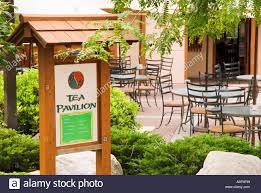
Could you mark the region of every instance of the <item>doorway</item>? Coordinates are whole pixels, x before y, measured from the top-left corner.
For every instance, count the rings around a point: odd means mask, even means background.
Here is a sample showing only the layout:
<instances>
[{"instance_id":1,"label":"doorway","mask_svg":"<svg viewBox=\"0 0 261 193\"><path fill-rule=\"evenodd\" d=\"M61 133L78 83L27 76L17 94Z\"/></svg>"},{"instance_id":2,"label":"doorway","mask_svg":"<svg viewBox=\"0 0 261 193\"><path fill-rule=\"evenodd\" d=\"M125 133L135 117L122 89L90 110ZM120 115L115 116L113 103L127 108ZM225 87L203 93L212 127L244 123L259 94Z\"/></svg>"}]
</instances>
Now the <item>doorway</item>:
<instances>
[{"instance_id":1,"label":"doorway","mask_svg":"<svg viewBox=\"0 0 261 193\"><path fill-rule=\"evenodd\" d=\"M240 67L240 74L249 74L250 72L250 49L251 27L251 19L245 19L247 20L241 22L238 27L238 29L234 36L229 36L225 33L222 39L216 41L215 49L216 51L216 58L215 63L221 65L222 67L224 63L239 63Z\"/></svg>"}]
</instances>

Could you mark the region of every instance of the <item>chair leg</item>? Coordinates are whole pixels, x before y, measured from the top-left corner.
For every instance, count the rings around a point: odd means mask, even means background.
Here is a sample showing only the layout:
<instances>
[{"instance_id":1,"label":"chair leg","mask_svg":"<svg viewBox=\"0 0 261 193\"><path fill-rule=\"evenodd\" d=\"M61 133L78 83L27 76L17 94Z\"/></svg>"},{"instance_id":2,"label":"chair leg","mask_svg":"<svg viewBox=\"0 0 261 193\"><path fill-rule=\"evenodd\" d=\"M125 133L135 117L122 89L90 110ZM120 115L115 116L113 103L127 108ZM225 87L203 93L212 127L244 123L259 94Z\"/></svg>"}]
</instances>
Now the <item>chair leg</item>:
<instances>
[{"instance_id":1,"label":"chair leg","mask_svg":"<svg viewBox=\"0 0 261 193\"><path fill-rule=\"evenodd\" d=\"M142 111L144 111L141 99L141 91L139 91L139 100Z\"/></svg>"},{"instance_id":2,"label":"chair leg","mask_svg":"<svg viewBox=\"0 0 261 193\"><path fill-rule=\"evenodd\" d=\"M189 114L190 104L189 104L187 108L187 110L185 120L185 124L188 120ZM184 108L185 108L185 107L184 106Z\"/></svg>"},{"instance_id":3,"label":"chair leg","mask_svg":"<svg viewBox=\"0 0 261 193\"><path fill-rule=\"evenodd\" d=\"M163 122L163 119L165 114L164 109L164 105L163 107L162 116L160 124L158 128L160 128Z\"/></svg>"},{"instance_id":4,"label":"chair leg","mask_svg":"<svg viewBox=\"0 0 261 193\"><path fill-rule=\"evenodd\" d=\"M259 131L258 132L258 138L260 142L261 140L261 131ZM259 126L259 130L261 129Z\"/></svg>"},{"instance_id":5,"label":"chair leg","mask_svg":"<svg viewBox=\"0 0 261 193\"><path fill-rule=\"evenodd\" d=\"M157 102L156 96L157 94L155 90L154 91L154 98L156 107L158 107Z\"/></svg>"},{"instance_id":6,"label":"chair leg","mask_svg":"<svg viewBox=\"0 0 261 193\"><path fill-rule=\"evenodd\" d=\"M147 91L145 91L145 95L148 106L151 107L148 100L148 95Z\"/></svg>"},{"instance_id":7,"label":"chair leg","mask_svg":"<svg viewBox=\"0 0 261 193\"><path fill-rule=\"evenodd\" d=\"M170 122L171 121L174 110L174 108L172 106L171 113L168 123L164 126L167 126Z\"/></svg>"},{"instance_id":8,"label":"chair leg","mask_svg":"<svg viewBox=\"0 0 261 193\"><path fill-rule=\"evenodd\" d=\"M190 113L190 137L194 132L194 117L193 113Z\"/></svg>"}]
</instances>

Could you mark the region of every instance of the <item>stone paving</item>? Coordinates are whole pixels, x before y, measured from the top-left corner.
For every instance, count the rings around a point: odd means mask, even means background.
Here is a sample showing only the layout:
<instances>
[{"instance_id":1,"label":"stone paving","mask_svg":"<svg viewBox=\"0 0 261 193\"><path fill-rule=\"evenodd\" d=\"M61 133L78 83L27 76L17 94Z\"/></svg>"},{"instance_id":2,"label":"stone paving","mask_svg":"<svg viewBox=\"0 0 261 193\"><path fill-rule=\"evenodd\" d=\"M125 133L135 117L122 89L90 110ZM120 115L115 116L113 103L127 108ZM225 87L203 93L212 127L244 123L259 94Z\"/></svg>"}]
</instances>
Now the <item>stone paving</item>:
<instances>
[{"instance_id":1,"label":"stone paving","mask_svg":"<svg viewBox=\"0 0 261 193\"><path fill-rule=\"evenodd\" d=\"M177 139L181 139L187 136L189 136L189 123L184 126L185 131L181 130L179 134L180 114L180 108L176 108L176 112L173 115L172 119L169 125L164 125L168 122L170 114L165 115L163 123L161 127L159 129L158 127L160 123L162 111L162 107L161 96L159 95L158 94L157 99L158 107L156 107L153 96L149 96L149 103L151 107L148 106L145 96L143 97L142 98L142 102L144 111L140 110L136 119L143 126L141 130L144 131L148 131L159 134L164 137L165 141L174 141ZM182 84L179 85L174 85L174 89L186 86ZM257 103L261 105L261 96L260 94L257 100ZM181 101L181 97L175 96L175 100ZM232 84L228 86L238 86L238 84ZM171 107L166 110L171 110Z\"/></svg>"}]
</instances>

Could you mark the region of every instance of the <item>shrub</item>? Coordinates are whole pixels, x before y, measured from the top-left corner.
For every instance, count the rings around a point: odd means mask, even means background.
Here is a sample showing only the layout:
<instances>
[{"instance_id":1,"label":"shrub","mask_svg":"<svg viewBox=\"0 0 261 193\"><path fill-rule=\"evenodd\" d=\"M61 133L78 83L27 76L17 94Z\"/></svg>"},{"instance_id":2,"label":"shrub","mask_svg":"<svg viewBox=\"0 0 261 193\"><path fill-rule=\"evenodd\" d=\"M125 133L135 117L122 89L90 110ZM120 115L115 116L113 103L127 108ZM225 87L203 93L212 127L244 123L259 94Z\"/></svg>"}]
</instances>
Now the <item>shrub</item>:
<instances>
[{"instance_id":1,"label":"shrub","mask_svg":"<svg viewBox=\"0 0 261 193\"><path fill-rule=\"evenodd\" d=\"M39 101L38 86L39 88L38 79L38 71L34 69L25 72L21 74L18 74L16 78L17 82L17 104L18 132L21 133L34 135L38 132L39 118ZM3 77L1 74L0 79L0 109L2 113L3 111L4 105L4 98ZM1 117L3 117L3 113L0 116Z\"/></svg>"},{"instance_id":2,"label":"shrub","mask_svg":"<svg viewBox=\"0 0 261 193\"><path fill-rule=\"evenodd\" d=\"M25 172L14 172L10 173L0 172L0 175L27 175L27 173Z\"/></svg>"},{"instance_id":3,"label":"shrub","mask_svg":"<svg viewBox=\"0 0 261 193\"><path fill-rule=\"evenodd\" d=\"M143 158L132 162L134 167L138 168L136 174L159 175L192 175L197 173L202 167L205 159L207 155L210 151L222 151L235 152L239 153L246 154L258 155L258 150L252 147L248 142L236 137L222 136L204 135L199 136L190 137L183 140L179 140L175 142L169 143L163 143L158 146L155 146L146 151Z\"/></svg>"},{"instance_id":4,"label":"shrub","mask_svg":"<svg viewBox=\"0 0 261 193\"><path fill-rule=\"evenodd\" d=\"M143 158L144 153L155 146L157 146L162 143L163 143L163 139L158 135L147 133L140 133L132 129L124 127L113 127L111 130L112 150L112 154L116 156L117 159L121 164L125 175L132 175L137 174L136 168L133 163L137 161L138 160Z\"/></svg>"},{"instance_id":5,"label":"shrub","mask_svg":"<svg viewBox=\"0 0 261 193\"><path fill-rule=\"evenodd\" d=\"M137 115L139 107L137 103L133 101L121 91L117 88L115 88L111 87L111 95L110 100L111 104L110 105L111 125L112 126L122 127L135 128L139 127L139 124L136 122L135 117Z\"/></svg>"},{"instance_id":6,"label":"shrub","mask_svg":"<svg viewBox=\"0 0 261 193\"><path fill-rule=\"evenodd\" d=\"M3 128L0 128L0 150L1 148L0 155L0 171L5 172L28 172L37 169L39 166L39 143L30 136L18 134L15 130Z\"/></svg>"}]
</instances>

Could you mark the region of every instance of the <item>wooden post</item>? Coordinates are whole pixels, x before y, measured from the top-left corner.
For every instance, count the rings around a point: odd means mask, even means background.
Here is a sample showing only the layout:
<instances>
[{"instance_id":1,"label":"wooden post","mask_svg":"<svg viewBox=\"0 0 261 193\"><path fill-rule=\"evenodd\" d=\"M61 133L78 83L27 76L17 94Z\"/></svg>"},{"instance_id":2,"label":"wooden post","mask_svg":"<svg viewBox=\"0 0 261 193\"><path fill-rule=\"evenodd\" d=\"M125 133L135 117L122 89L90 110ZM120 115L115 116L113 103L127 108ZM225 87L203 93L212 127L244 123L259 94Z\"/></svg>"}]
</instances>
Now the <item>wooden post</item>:
<instances>
[{"instance_id":1,"label":"wooden post","mask_svg":"<svg viewBox=\"0 0 261 193\"><path fill-rule=\"evenodd\" d=\"M15 66L11 68L10 69L5 67L4 68L4 124L9 128L16 129L17 127L17 113L16 94L16 68Z\"/></svg>"},{"instance_id":2,"label":"wooden post","mask_svg":"<svg viewBox=\"0 0 261 193\"><path fill-rule=\"evenodd\" d=\"M251 19L251 31L250 46L250 74L254 74L255 56L255 44L256 28L256 24L254 19Z\"/></svg>"},{"instance_id":3,"label":"wooden post","mask_svg":"<svg viewBox=\"0 0 261 193\"><path fill-rule=\"evenodd\" d=\"M12 66L9 68L4 68L4 124L7 126L5 127L16 129L17 127L17 113L16 94L16 66ZM11 13L12 17L9 22L15 23L14 16L14 9L13 7L8 11ZM8 2L13 5L15 5L14 4L13 0L6 0L6 2ZM11 59L9 60L13 60L17 65L17 62L14 57L10 57ZM12 61L8 61L11 63L12 65Z\"/></svg>"},{"instance_id":4,"label":"wooden post","mask_svg":"<svg viewBox=\"0 0 261 193\"><path fill-rule=\"evenodd\" d=\"M141 20L140 27L141 33L146 34L146 15L144 14L141 15ZM144 46L141 42L139 45L139 49L140 63L144 65L146 64L146 55L142 56L142 50Z\"/></svg>"},{"instance_id":5,"label":"wooden post","mask_svg":"<svg viewBox=\"0 0 261 193\"><path fill-rule=\"evenodd\" d=\"M188 49L189 41L187 31L184 37L184 79L187 80L188 78L188 69L189 71L188 66Z\"/></svg>"},{"instance_id":6,"label":"wooden post","mask_svg":"<svg viewBox=\"0 0 261 193\"><path fill-rule=\"evenodd\" d=\"M99 110L98 108L99 116L99 135L100 139L97 139L100 141L101 145L101 150L97 150L96 153L96 174L99 175L111 175L111 150L110 129L110 86L109 88L108 84L110 81L110 76L109 63L99 62L97 66L98 68L98 85L99 89L103 91L99 97Z\"/></svg>"},{"instance_id":7,"label":"wooden post","mask_svg":"<svg viewBox=\"0 0 261 193\"><path fill-rule=\"evenodd\" d=\"M41 45L38 45L39 67L39 84L40 106L40 175L55 175L56 173L55 165L56 151L56 147L55 114L55 93L54 70L54 48L52 47L43 48Z\"/></svg>"}]
</instances>

